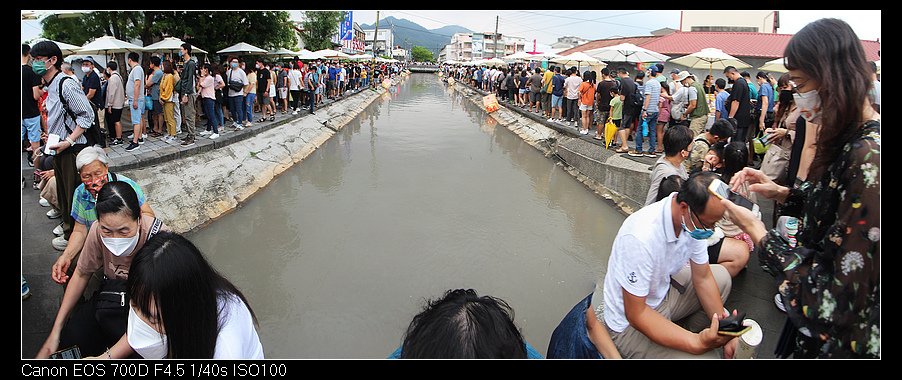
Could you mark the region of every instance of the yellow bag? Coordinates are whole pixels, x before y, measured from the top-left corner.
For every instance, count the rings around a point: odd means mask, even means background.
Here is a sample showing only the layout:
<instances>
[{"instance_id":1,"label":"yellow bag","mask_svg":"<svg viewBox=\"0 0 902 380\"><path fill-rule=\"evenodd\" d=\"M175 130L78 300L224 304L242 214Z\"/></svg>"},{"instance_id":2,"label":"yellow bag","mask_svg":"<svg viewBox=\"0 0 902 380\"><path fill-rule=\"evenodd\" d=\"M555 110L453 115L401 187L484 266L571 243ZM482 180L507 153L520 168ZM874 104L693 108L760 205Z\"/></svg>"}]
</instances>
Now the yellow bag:
<instances>
[{"instance_id":1,"label":"yellow bag","mask_svg":"<svg viewBox=\"0 0 902 380\"><path fill-rule=\"evenodd\" d=\"M383 79L382 86L383 88L388 89L391 87L391 81L387 79L385 79L384 81Z\"/></svg>"},{"instance_id":2,"label":"yellow bag","mask_svg":"<svg viewBox=\"0 0 902 380\"><path fill-rule=\"evenodd\" d=\"M613 123L612 119L608 119L605 125L605 130L604 134L605 142L605 148L609 148L613 142L614 137L618 129L615 123Z\"/></svg>"},{"instance_id":3,"label":"yellow bag","mask_svg":"<svg viewBox=\"0 0 902 380\"><path fill-rule=\"evenodd\" d=\"M499 109L499 105L497 100L495 94L490 94L483 97L483 101L486 111L490 113L495 111Z\"/></svg>"}]
</instances>

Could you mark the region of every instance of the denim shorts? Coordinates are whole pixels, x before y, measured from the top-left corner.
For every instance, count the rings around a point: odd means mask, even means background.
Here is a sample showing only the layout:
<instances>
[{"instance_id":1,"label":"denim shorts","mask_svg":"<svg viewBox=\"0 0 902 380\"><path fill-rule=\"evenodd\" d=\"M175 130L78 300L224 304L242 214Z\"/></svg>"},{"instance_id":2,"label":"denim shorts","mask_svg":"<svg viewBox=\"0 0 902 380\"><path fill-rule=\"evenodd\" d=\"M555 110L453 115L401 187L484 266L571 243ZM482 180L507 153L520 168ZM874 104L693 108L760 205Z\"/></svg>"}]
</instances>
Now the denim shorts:
<instances>
[{"instance_id":1,"label":"denim shorts","mask_svg":"<svg viewBox=\"0 0 902 380\"><path fill-rule=\"evenodd\" d=\"M26 131L30 142L40 142L41 132L41 126L40 124L41 116L39 115L31 118L22 119L22 127L23 135Z\"/></svg>"},{"instance_id":2,"label":"denim shorts","mask_svg":"<svg viewBox=\"0 0 902 380\"><path fill-rule=\"evenodd\" d=\"M562 102L563 96L560 96L552 95L552 99L551 101L552 107L556 107L558 108L562 107Z\"/></svg>"},{"instance_id":3,"label":"denim shorts","mask_svg":"<svg viewBox=\"0 0 902 380\"><path fill-rule=\"evenodd\" d=\"M130 112L131 117L131 121L133 125L140 125L141 119L146 107L139 106L138 109L134 109L131 104L126 104ZM143 102L139 102L139 104L144 104Z\"/></svg>"},{"instance_id":4,"label":"denim shorts","mask_svg":"<svg viewBox=\"0 0 902 380\"><path fill-rule=\"evenodd\" d=\"M526 89L521 89L523 88L519 89L519 94L525 94L529 91Z\"/></svg>"}]
</instances>

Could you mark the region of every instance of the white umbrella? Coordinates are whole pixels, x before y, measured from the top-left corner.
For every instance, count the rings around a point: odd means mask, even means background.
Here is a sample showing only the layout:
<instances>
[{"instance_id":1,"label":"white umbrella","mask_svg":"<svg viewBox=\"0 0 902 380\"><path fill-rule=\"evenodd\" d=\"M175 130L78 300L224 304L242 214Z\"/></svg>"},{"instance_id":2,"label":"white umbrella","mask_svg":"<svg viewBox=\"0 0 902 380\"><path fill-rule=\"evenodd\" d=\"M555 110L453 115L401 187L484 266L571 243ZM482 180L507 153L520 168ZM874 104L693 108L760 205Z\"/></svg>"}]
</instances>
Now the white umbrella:
<instances>
[{"instance_id":1,"label":"white umbrella","mask_svg":"<svg viewBox=\"0 0 902 380\"><path fill-rule=\"evenodd\" d=\"M179 50L184 41L178 38L174 37L167 37L163 39L163 40L144 47L143 47L142 51L172 51ZM206 53L208 52L197 47L192 45L192 52L202 53Z\"/></svg>"},{"instance_id":2,"label":"white umbrella","mask_svg":"<svg viewBox=\"0 0 902 380\"><path fill-rule=\"evenodd\" d=\"M714 48L704 48L701 51L670 60L669 62L678 64L692 68L709 68L709 74L713 74L713 67L722 70L728 66L733 66L738 69L751 67L752 66L734 57L723 52L722 50Z\"/></svg>"},{"instance_id":3,"label":"white umbrella","mask_svg":"<svg viewBox=\"0 0 902 380\"><path fill-rule=\"evenodd\" d=\"M646 49L642 48L630 43L624 43L585 51L586 54L602 61L611 62L627 62L631 63L648 62L662 62L667 60L671 57Z\"/></svg>"},{"instance_id":4,"label":"white umbrella","mask_svg":"<svg viewBox=\"0 0 902 380\"><path fill-rule=\"evenodd\" d=\"M503 60L499 58L492 58L485 61L484 64L491 65L496 65L494 66L502 65L506 65L506 62Z\"/></svg>"},{"instance_id":5,"label":"white umbrella","mask_svg":"<svg viewBox=\"0 0 902 380\"><path fill-rule=\"evenodd\" d=\"M250 55L259 54L265 54L268 52L265 50L246 43L242 42L231 46L221 50L217 51L217 54L225 54L229 53Z\"/></svg>"},{"instance_id":6,"label":"white umbrella","mask_svg":"<svg viewBox=\"0 0 902 380\"><path fill-rule=\"evenodd\" d=\"M320 54L315 53L306 49L301 49L301 50L295 53L295 55L297 55L299 59L304 60L311 60L324 59L325 57Z\"/></svg>"},{"instance_id":7,"label":"white umbrella","mask_svg":"<svg viewBox=\"0 0 902 380\"><path fill-rule=\"evenodd\" d=\"M562 56L558 58L551 60L552 62L561 64L565 66L571 64L576 61L578 70L581 66L581 62L586 62L590 66L598 66L603 67L607 66L607 64L597 59L582 52L575 52L568 55Z\"/></svg>"},{"instance_id":8,"label":"white umbrella","mask_svg":"<svg viewBox=\"0 0 902 380\"><path fill-rule=\"evenodd\" d=\"M759 67L759 70L763 71L778 72L784 73L789 71L784 65L784 58L779 58L774 60L766 62L763 66Z\"/></svg>"},{"instance_id":9,"label":"white umbrella","mask_svg":"<svg viewBox=\"0 0 902 380\"><path fill-rule=\"evenodd\" d=\"M78 53L83 55L94 54L99 54L118 53L143 51L143 47L117 39L111 36L102 36L86 44L79 49Z\"/></svg>"},{"instance_id":10,"label":"white umbrella","mask_svg":"<svg viewBox=\"0 0 902 380\"><path fill-rule=\"evenodd\" d=\"M350 59L358 61L369 60L373 59L373 56L370 54L359 54L357 55L352 55L350 58Z\"/></svg>"},{"instance_id":11,"label":"white umbrella","mask_svg":"<svg viewBox=\"0 0 902 380\"><path fill-rule=\"evenodd\" d=\"M530 57L531 57L531 55L525 52L518 52L501 58L506 61L513 61L524 60Z\"/></svg>"},{"instance_id":12,"label":"white umbrella","mask_svg":"<svg viewBox=\"0 0 902 380\"><path fill-rule=\"evenodd\" d=\"M385 63L391 62L391 60L381 57L376 57L375 60L376 62Z\"/></svg>"},{"instance_id":13,"label":"white umbrella","mask_svg":"<svg viewBox=\"0 0 902 380\"><path fill-rule=\"evenodd\" d=\"M526 60L533 61L540 61L551 60L556 59L561 57L562 56L554 53L539 53L537 54L529 54L529 57L526 58Z\"/></svg>"},{"instance_id":14,"label":"white umbrella","mask_svg":"<svg viewBox=\"0 0 902 380\"><path fill-rule=\"evenodd\" d=\"M293 51L284 48L280 48L273 51L266 53L266 55L273 56L280 56L278 57L287 56L292 56L297 55L297 53Z\"/></svg>"},{"instance_id":15,"label":"white umbrella","mask_svg":"<svg viewBox=\"0 0 902 380\"><path fill-rule=\"evenodd\" d=\"M330 49L323 49L314 52L326 58L347 58L351 57L349 55L342 52Z\"/></svg>"},{"instance_id":16,"label":"white umbrella","mask_svg":"<svg viewBox=\"0 0 902 380\"><path fill-rule=\"evenodd\" d=\"M33 46L39 42L44 41L49 41L55 43L59 47L63 54L63 55L67 55L79 53L81 47L74 45L57 41L55 41L43 38L37 38L31 41L30 45Z\"/></svg>"}]
</instances>

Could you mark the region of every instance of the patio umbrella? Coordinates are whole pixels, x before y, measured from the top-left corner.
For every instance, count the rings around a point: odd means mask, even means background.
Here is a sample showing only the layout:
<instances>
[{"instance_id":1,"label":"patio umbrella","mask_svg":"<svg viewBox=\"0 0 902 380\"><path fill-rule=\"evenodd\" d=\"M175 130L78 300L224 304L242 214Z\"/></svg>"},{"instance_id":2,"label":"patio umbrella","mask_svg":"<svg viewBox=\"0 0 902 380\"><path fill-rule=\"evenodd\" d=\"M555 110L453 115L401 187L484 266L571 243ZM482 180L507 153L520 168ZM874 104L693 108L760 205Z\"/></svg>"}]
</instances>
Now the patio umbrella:
<instances>
[{"instance_id":1,"label":"patio umbrella","mask_svg":"<svg viewBox=\"0 0 902 380\"><path fill-rule=\"evenodd\" d=\"M581 66L581 62L587 62L588 65L592 66L594 65L603 67L607 66L607 64L597 59L582 52L575 52L568 55L562 56L558 58L551 60L552 62L561 64L565 66L571 64L576 61L578 70Z\"/></svg>"},{"instance_id":2,"label":"patio umbrella","mask_svg":"<svg viewBox=\"0 0 902 380\"><path fill-rule=\"evenodd\" d=\"M326 58L347 58L351 57L349 55L342 52L330 49L323 49L314 52Z\"/></svg>"},{"instance_id":3,"label":"patio umbrella","mask_svg":"<svg viewBox=\"0 0 902 380\"><path fill-rule=\"evenodd\" d=\"M60 49L64 55L78 54L81 47L74 45L56 41L42 38L36 38L31 41L30 45L33 46L39 42L44 41L49 41L55 43Z\"/></svg>"},{"instance_id":4,"label":"patio umbrella","mask_svg":"<svg viewBox=\"0 0 902 380\"><path fill-rule=\"evenodd\" d=\"M506 65L506 62L503 60L499 58L490 58L492 59L485 60L485 62L484 63L488 65L496 65L494 66L502 65Z\"/></svg>"},{"instance_id":5,"label":"patio umbrella","mask_svg":"<svg viewBox=\"0 0 902 380\"><path fill-rule=\"evenodd\" d=\"M180 49L184 41L178 38L174 37L167 37L160 41L147 46L143 47L142 51L169 51L173 52ZM192 45L192 52L202 53L206 53L208 52L197 47Z\"/></svg>"},{"instance_id":6,"label":"patio umbrella","mask_svg":"<svg viewBox=\"0 0 902 380\"><path fill-rule=\"evenodd\" d=\"M271 56L276 56L280 58L287 56L292 56L297 55L297 52L292 51L284 48L280 48L273 51L267 52L266 55Z\"/></svg>"},{"instance_id":7,"label":"patio umbrella","mask_svg":"<svg viewBox=\"0 0 902 380\"><path fill-rule=\"evenodd\" d=\"M526 60L533 61L540 61L551 60L556 59L561 57L560 55L553 53L542 53L532 54L526 53L530 55L526 59Z\"/></svg>"},{"instance_id":8,"label":"patio umbrella","mask_svg":"<svg viewBox=\"0 0 902 380\"><path fill-rule=\"evenodd\" d=\"M235 54L252 55L260 55L265 54L268 52L265 50L246 43L241 42L221 50L217 51L217 54L226 54L231 53Z\"/></svg>"},{"instance_id":9,"label":"patio umbrella","mask_svg":"<svg viewBox=\"0 0 902 380\"><path fill-rule=\"evenodd\" d=\"M299 59L304 60L311 60L322 59L326 58L323 55L310 51L306 49L301 49L301 50L295 53L295 55L297 55Z\"/></svg>"},{"instance_id":10,"label":"patio umbrella","mask_svg":"<svg viewBox=\"0 0 902 380\"><path fill-rule=\"evenodd\" d=\"M78 53L83 55L96 54L101 54L108 55L108 53L113 53L136 52L143 51L142 47L115 38L111 36L102 36L86 44L79 49L78 48Z\"/></svg>"},{"instance_id":11,"label":"patio umbrella","mask_svg":"<svg viewBox=\"0 0 902 380\"><path fill-rule=\"evenodd\" d=\"M528 53L524 52L519 52L500 58L506 61L522 61L532 56Z\"/></svg>"},{"instance_id":12,"label":"patio umbrella","mask_svg":"<svg viewBox=\"0 0 902 380\"><path fill-rule=\"evenodd\" d=\"M737 68L747 68L752 66L738 59L725 53L722 50L714 48L705 48L698 52L670 60L669 62L678 64L692 68L709 68L709 75L713 73L713 67L722 70L728 66L733 66Z\"/></svg>"},{"instance_id":13,"label":"patio umbrella","mask_svg":"<svg viewBox=\"0 0 902 380\"><path fill-rule=\"evenodd\" d=\"M660 62L668 60L669 56L645 49L629 43L624 43L585 51L584 53L599 60L607 62L626 62L630 63L649 62Z\"/></svg>"},{"instance_id":14,"label":"patio umbrella","mask_svg":"<svg viewBox=\"0 0 902 380\"><path fill-rule=\"evenodd\" d=\"M763 66L759 67L759 70L764 71L775 72L779 72L783 73L788 72L784 65L784 58L780 58L766 62Z\"/></svg>"}]
</instances>

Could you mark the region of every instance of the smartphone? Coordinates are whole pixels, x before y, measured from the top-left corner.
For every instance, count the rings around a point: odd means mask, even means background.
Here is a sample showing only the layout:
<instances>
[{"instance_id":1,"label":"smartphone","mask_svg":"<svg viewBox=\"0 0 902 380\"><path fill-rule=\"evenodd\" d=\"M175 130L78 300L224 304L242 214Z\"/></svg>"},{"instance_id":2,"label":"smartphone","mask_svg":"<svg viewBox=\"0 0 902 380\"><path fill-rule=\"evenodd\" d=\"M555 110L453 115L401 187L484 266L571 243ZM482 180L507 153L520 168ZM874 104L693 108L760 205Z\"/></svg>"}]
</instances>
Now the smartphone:
<instances>
[{"instance_id":1,"label":"smartphone","mask_svg":"<svg viewBox=\"0 0 902 380\"><path fill-rule=\"evenodd\" d=\"M740 206L752 210L754 206L753 202L747 198L730 190L729 185L718 179L714 179L708 187L709 192L721 199L727 199Z\"/></svg>"},{"instance_id":2,"label":"smartphone","mask_svg":"<svg viewBox=\"0 0 902 380\"><path fill-rule=\"evenodd\" d=\"M751 330L752 326L744 326L741 322L745 319L746 313L743 312L736 315L731 315L719 321L718 335L739 336Z\"/></svg>"},{"instance_id":3,"label":"smartphone","mask_svg":"<svg viewBox=\"0 0 902 380\"><path fill-rule=\"evenodd\" d=\"M60 136L56 134L50 133L48 136L46 144L44 153L50 155L55 155L56 151L52 149L49 149L50 145L58 144L60 141Z\"/></svg>"},{"instance_id":4,"label":"smartphone","mask_svg":"<svg viewBox=\"0 0 902 380\"><path fill-rule=\"evenodd\" d=\"M66 349L58 351L50 355L49 359L81 359L82 357L80 349L77 345Z\"/></svg>"}]
</instances>

